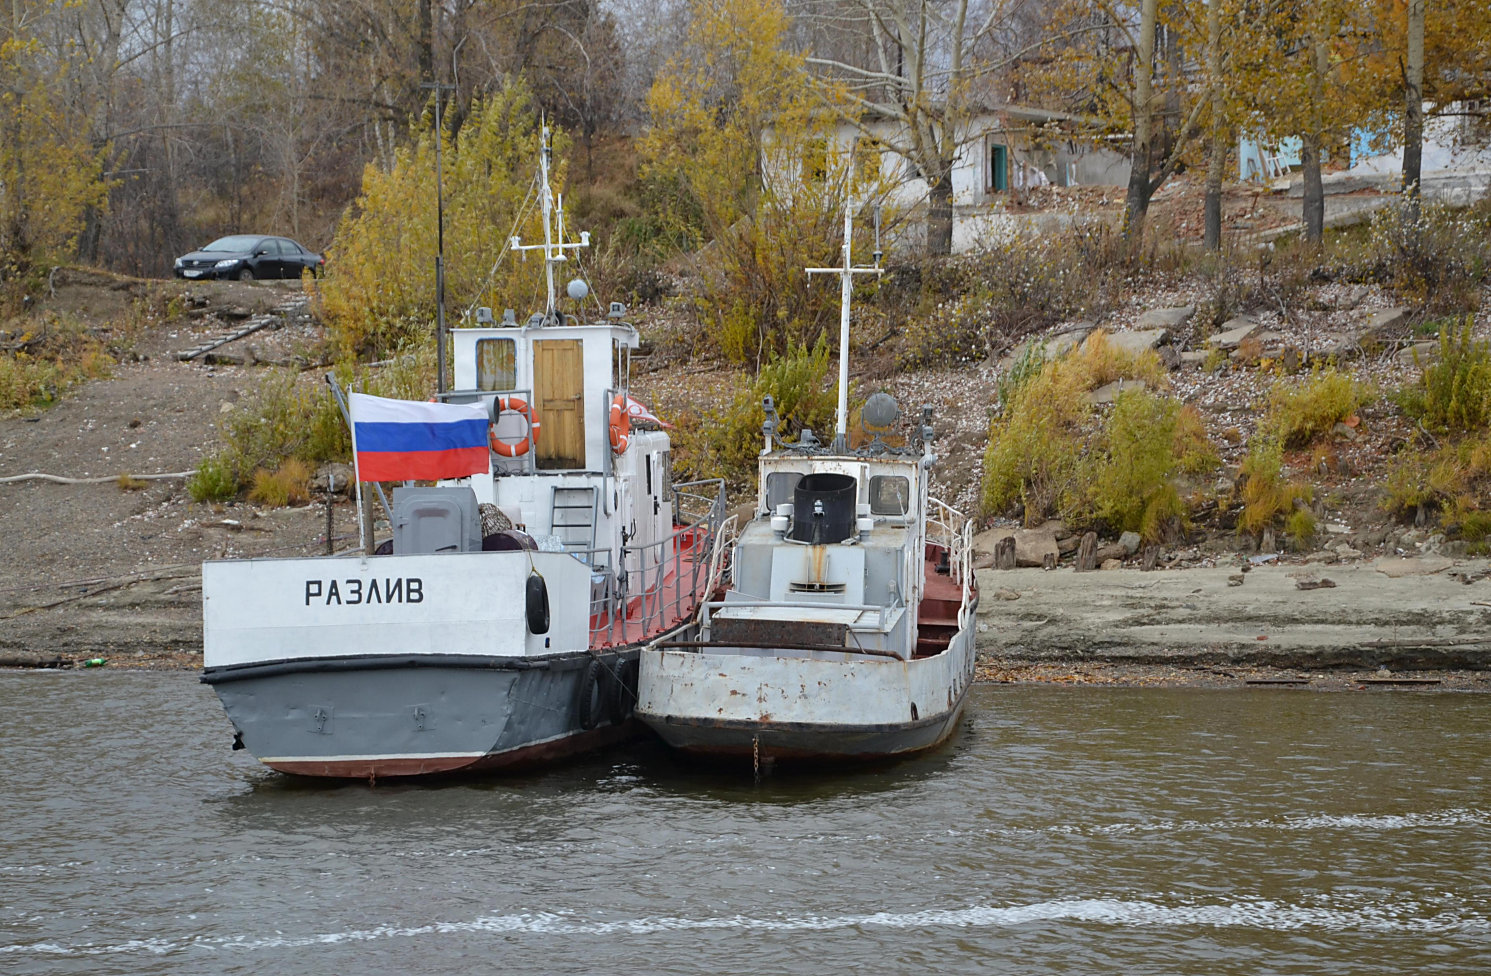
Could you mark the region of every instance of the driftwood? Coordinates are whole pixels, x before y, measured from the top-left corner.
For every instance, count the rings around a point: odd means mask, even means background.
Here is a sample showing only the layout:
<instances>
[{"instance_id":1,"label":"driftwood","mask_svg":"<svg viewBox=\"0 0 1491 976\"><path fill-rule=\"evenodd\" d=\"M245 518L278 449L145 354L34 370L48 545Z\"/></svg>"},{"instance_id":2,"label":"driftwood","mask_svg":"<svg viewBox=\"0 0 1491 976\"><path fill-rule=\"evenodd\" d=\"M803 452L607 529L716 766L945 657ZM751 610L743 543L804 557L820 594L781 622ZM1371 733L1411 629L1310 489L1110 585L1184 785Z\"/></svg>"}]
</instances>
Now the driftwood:
<instances>
[{"instance_id":1,"label":"driftwood","mask_svg":"<svg viewBox=\"0 0 1491 976\"><path fill-rule=\"evenodd\" d=\"M19 657L0 657L0 668L37 669L65 669L73 667L73 660L62 658L38 659Z\"/></svg>"},{"instance_id":2,"label":"driftwood","mask_svg":"<svg viewBox=\"0 0 1491 976\"><path fill-rule=\"evenodd\" d=\"M116 482L122 479L129 479L141 481L173 479L190 477L195 471L149 474L125 474L83 478L61 476L38 472L32 472L12 476L0 477L0 483L8 483L26 480L43 480L61 484L98 484Z\"/></svg>"},{"instance_id":3,"label":"driftwood","mask_svg":"<svg viewBox=\"0 0 1491 976\"><path fill-rule=\"evenodd\" d=\"M1141 555L1141 570L1146 571L1154 570L1156 566L1160 552L1160 547L1156 545L1151 545L1144 548Z\"/></svg>"},{"instance_id":4,"label":"driftwood","mask_svg":"<svg viewBox=\"0 0 1491 976\"><path fill-rule=\"evenodd\" d=\"M1075 570L1079 572L1093 571L1097 566L1096 553L1096 546L1097 536L1095 532L1089 531L1083 535L1077 549Z\"/></svg>"},{"instance_id":5,"label":"driftwood","mask_svg":"<svg viewBox=\"0 0 1491 976\"><path fill-rule=\"evenodd\" d=\"M1048 571L1056 569L1057 565L1057 554L1052 552L1047 552L1043 554L1043 569Z\"/></svg>"},{"instance_id":6,"label":"driftwood","mask_svg":"<svg viewBox=\"0 0 1491 976\"><path fill-rule=\"evenodd\" d=\"M1010 570L1016 568L1015 544L1013 536L1006 536L995 543L994 550L994 568Z\"/></svg>"}]
</instances>

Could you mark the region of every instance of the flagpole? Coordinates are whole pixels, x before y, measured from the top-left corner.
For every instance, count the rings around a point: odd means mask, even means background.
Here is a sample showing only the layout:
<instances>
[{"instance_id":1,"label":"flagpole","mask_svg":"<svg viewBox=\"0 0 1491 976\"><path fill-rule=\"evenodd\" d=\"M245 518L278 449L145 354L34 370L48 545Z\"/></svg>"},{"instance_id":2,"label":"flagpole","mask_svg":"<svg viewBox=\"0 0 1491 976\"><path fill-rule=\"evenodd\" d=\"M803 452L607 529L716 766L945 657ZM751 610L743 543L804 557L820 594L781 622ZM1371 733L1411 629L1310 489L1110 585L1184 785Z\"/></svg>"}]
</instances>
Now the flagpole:
<instances>
[{"instance_id":1,"label":"flagpole","mask_svg":"<svg viewBox=\"0 0 1491 976\"><path fill-rule=\"evenodd\" d=\"M362 484L357 447L356 425L351 416L351 401L349 396L348 402L349 428L351 436L354 467L354 479L359 532L359 546L366 555L371 555L366 529L366 520L364 516Z\"/></svg>"}]
</instances>

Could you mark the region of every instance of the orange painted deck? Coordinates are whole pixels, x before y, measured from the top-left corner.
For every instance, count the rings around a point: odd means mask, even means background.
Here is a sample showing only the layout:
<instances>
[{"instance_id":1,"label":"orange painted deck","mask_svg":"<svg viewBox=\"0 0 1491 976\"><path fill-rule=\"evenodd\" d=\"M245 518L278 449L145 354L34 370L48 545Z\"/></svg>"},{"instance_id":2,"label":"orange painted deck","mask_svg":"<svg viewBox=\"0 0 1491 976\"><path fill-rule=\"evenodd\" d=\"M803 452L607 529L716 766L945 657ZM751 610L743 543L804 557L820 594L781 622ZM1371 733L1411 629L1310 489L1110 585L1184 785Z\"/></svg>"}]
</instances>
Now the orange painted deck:
<instances>
[{"instance_id":1,"label":"orange painted deck","mask_svg":"<svg viewBox=\"0 0 1491 976\"><path fill-rule=\"evenodd\" d=\"M947 569L947 548L929 543L926 548L924 564L924 590L918 613L918 626L914 657L929 657L945 651L958 628L958 612L962 602L962 585L953 579Z\"/></svg>"},{"instance_id":2,"label":"orange painted deck","mask_svg":"<svg viewBox=\"0 0 1491 976\"><path fill-rule=\"evenodd\" d=\"M675 538L675 551L657 582L642 594L629 595L623 614L592 614L590 621L591 647L595 649L633 646L669 632L686 623L695 616L709 586L712 535L707 529L695 528L683 529Z\"/></svg>"}]
</instances>

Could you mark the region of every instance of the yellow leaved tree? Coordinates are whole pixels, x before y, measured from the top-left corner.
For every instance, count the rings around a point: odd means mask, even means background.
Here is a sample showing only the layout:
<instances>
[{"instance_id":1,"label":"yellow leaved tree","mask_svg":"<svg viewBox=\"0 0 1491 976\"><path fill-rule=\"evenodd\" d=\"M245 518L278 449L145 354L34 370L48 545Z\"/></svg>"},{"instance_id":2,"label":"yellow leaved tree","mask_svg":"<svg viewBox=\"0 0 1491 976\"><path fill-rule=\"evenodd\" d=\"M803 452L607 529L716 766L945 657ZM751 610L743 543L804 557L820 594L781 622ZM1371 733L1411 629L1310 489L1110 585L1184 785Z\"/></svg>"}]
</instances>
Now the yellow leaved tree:
<instances>
[{"instance_id":1,"label":"yellow leaved tree","mask_svg":"<svg viewBox=\"0 0 1491 976\"><path fill-rule=\"evenodd\" d=\"M858 206L882 191L877 155L856 154L852 129L839 123L845 107L835 90L811 83L803 56L788 46L790 21L780 0L691 0L691 25L680 51L658 75L646 101L651 125L639 144L643 178L675 189L684 204L657 218L662 221L695 220L699 226L672 226L668 236L708 244L700 252L702 291L697 310L726 359L759 367L772 356L799 346L810 347L838 322L837 291L821 284L810 285L803 267L835 262L842 242L842 216L847 196Z\"/></svg>"},{"instance_id":2,"label":"yellow leaved tree","mask_svg":"<svg viewBox=\"0 0 1491 976\"><path fill-rule=\"evenodd\" d=\"M0 282L25 274L32 268L69 257L89 207L103 208L109 187L102 174L104 151L88 145L84 120L71 115L57 93L65 89L67 65L54 62L18 22L0 26Z\"/></svg>"},{"instance_id":3,"label":"yellow leaved tree","mask_svg":"<svg viewBox=\"0 0 1491 976\"><path fill-rule=\"evenodd\" d=\"M437 213L433 106L413 128L411 145L397 151L392 168L366 167L361 194L344 218L329 249L327 275L315 285L331 332L343 357L379 358L410 342L433 341L436 318ZM505 253L512 234L531 240L541 234L536 181L541 122L530 91L519 81L474 102L454 141L446 133L441 152L447 321L458 324L466 310L479 306L543 309L542 263ZM555 160L561 160L570 143L562 134L553 136ZM556 183L562 183L564 165L556 162Z\"/></svg>"}]
</instances>

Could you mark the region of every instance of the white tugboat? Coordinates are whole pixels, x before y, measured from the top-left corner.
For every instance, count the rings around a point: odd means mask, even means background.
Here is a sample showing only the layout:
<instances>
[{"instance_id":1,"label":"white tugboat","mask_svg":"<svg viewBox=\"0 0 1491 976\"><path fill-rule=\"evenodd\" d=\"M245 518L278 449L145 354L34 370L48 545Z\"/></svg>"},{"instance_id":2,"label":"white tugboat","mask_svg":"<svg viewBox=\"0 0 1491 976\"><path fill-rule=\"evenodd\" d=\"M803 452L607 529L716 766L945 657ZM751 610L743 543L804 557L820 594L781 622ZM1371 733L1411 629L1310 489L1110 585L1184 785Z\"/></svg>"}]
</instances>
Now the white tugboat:
<instances>
[{"instance_id":1,"label":"white tugboat","mask_svg":"<svg viewBox=\"0 0 1491 976\"><path fill-rule=\"evenodd\" d=\"M970 562L972 527L966 518L928 494L933 455L930 408L924 407L915 447L892 447L879 435L859 449L850 449L846 432L849 306L851 276L875 269L854 267L851 256L852 220L846 212L842 266L808 272L839 274L842 286L837 436L827 448L806 431L793 445L774 440L778 420L768 397L755 513L734 544L730 581L722 599L704 604L697 637L656 641L642 651L637 715L670 746L687 754L745 758L760 766L777 760L835 762L900 757L934 747L948 738L958 722L974 672L974 620L977 598ZM900 412L890 396L876 393L861 411L868 429L889 429Z\"/></svg>"},{"instance_id":2,"label":"white tugboat","mask_svg":"<svg viewBox=\"0 0 1491 976\"><path fill-rule=\"evenodd\" d=\"M509 311L500 323L479 309L477 327L451 330L455 386L431 404L352 396L350 415L362 481L395 480L376 471L419 470L438 455L468 459L476 473L441 477L438 487L395 487L391 509L392 551L385 555L220 561L203 564L204 681L216 690L237 733L235 741L273 769L292 774L373 779L474 771L540 762L614 743L632 733L640 645L663 636L693 637L701 601L716 581L723 482L672 484L668 435L630 426L645 410L627 394L629 357L639 338L618 304L602 322L587 325L555 310L554 269L579 242L565 243L561 208L548 189L548 148L543 153L543 206L549 306L521 325Z\"/></svg>"}]
</instances>

